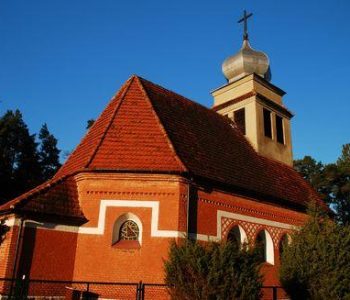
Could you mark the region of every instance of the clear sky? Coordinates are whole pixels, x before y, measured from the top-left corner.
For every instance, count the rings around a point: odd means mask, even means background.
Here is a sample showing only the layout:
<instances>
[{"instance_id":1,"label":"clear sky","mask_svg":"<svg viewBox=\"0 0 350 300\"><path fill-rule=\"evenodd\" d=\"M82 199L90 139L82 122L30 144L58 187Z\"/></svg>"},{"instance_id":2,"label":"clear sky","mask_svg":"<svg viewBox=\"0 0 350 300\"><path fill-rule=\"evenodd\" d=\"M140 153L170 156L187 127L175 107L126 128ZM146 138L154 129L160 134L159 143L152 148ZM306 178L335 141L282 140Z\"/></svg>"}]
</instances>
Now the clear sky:
<instances>
[{"instance_id":1,"label":"clear sky","mask_svg":"<svg viewBox=\"0 0 350 300\"><path fill-rule=\"evenodd\" d=\"M254 13L249 25L250 40L253 48L264 51L270 57L272 73L272 83L286 91L285 105L296 114L292 124L294 155L296 159L308 154L325 162L333 162L339 156L341 145L350 142L350 96L349 92L350 44L350 0L264 0L216 0L178 0L174 1L150 0L121 1L113 0L0 0L0 115L9 109L20 109L32 133L37 132L45 121L58 140L62 151L72 151L84 134L87 120L98 116L113 95L132 74L136 74L177 92L208 107L212 106L212 98L209 92L225 83L221 70L221 64L226 57L233 54L240 48L242 40L242 27L236 23L245 8Z\"/></svg>"}]
</instances>

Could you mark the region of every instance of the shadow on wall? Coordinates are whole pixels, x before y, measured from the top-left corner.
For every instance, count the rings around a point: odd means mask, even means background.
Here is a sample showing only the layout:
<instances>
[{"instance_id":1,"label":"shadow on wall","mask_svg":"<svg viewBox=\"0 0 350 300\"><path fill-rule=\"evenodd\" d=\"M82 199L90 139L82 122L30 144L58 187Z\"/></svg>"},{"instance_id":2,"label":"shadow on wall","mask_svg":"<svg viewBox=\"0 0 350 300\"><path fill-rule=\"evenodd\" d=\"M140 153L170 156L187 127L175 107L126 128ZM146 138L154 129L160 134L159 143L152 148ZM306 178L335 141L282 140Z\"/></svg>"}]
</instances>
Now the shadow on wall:
<instances>
[{"instance_id":1,"label":"shadow on wall","mask_svg":"<svg viewBox=\"0 0 350 300\"><path fill-rule=\"evenodd\" d=\"M6 234L10 229L10 227L6 225L6 219L2 219L4 220L0 220L0 245L1 245L5 238Z\"/></svg>"}]
</instances>

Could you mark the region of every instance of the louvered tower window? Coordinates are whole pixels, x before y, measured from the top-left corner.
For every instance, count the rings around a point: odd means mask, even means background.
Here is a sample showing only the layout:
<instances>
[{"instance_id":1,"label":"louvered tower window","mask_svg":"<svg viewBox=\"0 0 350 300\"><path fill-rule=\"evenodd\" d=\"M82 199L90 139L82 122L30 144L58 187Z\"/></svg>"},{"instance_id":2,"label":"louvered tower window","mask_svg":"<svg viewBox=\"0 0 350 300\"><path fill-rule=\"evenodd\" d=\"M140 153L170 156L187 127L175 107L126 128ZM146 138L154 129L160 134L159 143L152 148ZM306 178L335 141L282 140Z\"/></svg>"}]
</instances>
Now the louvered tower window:
<instances>
[{"instance_id":1,"label":"louvered tower window","mask_svg":"<svg viewBox=\"0 0 350 300\"><path fill-rule=\"evenodd\" d=\"M276 116L276 131L277 141L282 144L284 144L284 133L283 122L283 118L277 115Z\"/></svg>"},{"instance_id":2,"label":"louvered tower window","mask_svg":"<svg viewBox=\"0 0 350 300\"><path fill-rule=\"evenodd\" d=\"M264 128L264 133L266 137L271 138L272 138L272 134L271 119L271 111L268 110L264 108L263 110Z\"/></svg>"},{"instance_id":3,"label":"louvered tower window","mask_svg":"<svg viewBox=\"0 0 350 300\"><path fill-rule=\"evenodd\" d=\"M236 110L234 113L234 120L236 124L241 131L245 136L246 132L245 115L245 108L241 108L243 109Z\"/></svg>"}]
</instances>

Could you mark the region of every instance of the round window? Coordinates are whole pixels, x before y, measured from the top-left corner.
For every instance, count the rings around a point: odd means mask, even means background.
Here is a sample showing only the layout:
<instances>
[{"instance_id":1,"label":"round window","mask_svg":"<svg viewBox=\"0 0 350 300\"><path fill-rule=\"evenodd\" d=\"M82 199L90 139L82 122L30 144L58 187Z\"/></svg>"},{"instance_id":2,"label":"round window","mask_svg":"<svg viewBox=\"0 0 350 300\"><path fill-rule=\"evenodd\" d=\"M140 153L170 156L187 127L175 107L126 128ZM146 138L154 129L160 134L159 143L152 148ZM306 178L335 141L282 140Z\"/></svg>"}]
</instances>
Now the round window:
<instances>
[{"instance_id":1,"label":"round window","mask_svg":"<svg viewBox=\"0 0 350 300\"><path fill-rule=\"evenodd\" d=\"M135 222L130 220L128 220L122 224L120 228L119 239L120 240L138 240L139 236L139 228Z\"/></svg>"}]
</instances>

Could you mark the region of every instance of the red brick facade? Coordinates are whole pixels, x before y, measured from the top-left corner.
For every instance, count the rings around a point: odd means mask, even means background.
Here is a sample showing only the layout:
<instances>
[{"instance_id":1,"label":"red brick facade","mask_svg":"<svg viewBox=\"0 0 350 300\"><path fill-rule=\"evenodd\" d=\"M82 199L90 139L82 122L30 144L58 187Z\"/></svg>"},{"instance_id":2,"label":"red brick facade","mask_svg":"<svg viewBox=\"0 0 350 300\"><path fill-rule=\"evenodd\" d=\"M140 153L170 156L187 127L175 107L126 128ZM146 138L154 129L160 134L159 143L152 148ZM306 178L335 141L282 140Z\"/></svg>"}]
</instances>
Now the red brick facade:
<instances>
[{"instance_id":1,"label":"red brick facade","mask_svg":"<svg viewBox=\"0 0 350 300\"><path fill-rule=\"evenodd\" d=\"M92 232L78 232L78 227L66 226L55 229L53 225L42 225L27 221L22 243L18 275L26 275L38 279L100 281L137 282L141 280L151 283L163 282L163 260L167 257L168 247L174 233L187 233L187 219L188 183L180 177L167 175L162 176L130 174L126 175L97 174L99 175L81 174L76 177L78 185L80 206L89 221L82 228L90 228ZM196 213L196 230L199 241L213 238L226 239L229 230L236 225L240 225L246 232L249 244L253 244L257 235L262 229L266 229L272 237L274 249L274 265L266 263L263 269L268 285L278 284L276 273L279 262L278 246L283 234L291 232L290 228L280 228L280 224L298 226L305 220L305 214L239 196L218 191L209 192L197 190L195 194L197 204ZM113 225L119 217L127 213L133 213L142 221L142 242L140 247L119 247L117 243L112 246ZM7 235L5 244L1 246L1 261L14 257L17 225ZM152 214L156 213L155 209L148 205L159 202L159 223L153 224L160 232L165 231L164 237L152 236ZM13 266L10 262L1 265L2 275L11 276ZM107 203L105 215L101 214L101 199ZM228 213L218 220L218 211ZM102 226L103 230L97 234L97 228ZM272 225L262 224L265 220ZM234 215L240 215L239 219L235 219ZM220 227L220 236L218 237L218 227ZM134 207L133 201L139 203ZM102 224L100 218L105 218ZM123 206L118 206L123 202Z\"/></svg>"}]
</instances>

